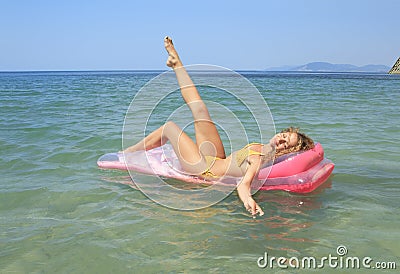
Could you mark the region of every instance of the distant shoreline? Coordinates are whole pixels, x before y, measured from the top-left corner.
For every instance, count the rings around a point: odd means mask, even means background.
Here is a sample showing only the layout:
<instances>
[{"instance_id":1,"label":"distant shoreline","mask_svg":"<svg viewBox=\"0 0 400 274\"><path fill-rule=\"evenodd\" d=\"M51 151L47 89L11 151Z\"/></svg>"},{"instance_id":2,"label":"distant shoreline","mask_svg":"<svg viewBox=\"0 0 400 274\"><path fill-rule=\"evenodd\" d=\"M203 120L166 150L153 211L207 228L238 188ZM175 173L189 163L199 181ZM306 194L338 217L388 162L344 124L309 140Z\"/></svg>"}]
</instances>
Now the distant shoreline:
<instances>
[{"instance_id":1,"label":"distant shoreline","mask_svg":"<svg viewBox=\"0 0 400 274\"><path fill-rule=\"evenodd\" d=\"M357 66L350 64L334 64L326 62L312 62L303 65L295 66L289 66L275 67L267 68L266 71L291 71L314 72L365 72L372 73L370 72L389 73L390 67L383 65L370 64L362 66Z\"/></svg>"}]
</instances>

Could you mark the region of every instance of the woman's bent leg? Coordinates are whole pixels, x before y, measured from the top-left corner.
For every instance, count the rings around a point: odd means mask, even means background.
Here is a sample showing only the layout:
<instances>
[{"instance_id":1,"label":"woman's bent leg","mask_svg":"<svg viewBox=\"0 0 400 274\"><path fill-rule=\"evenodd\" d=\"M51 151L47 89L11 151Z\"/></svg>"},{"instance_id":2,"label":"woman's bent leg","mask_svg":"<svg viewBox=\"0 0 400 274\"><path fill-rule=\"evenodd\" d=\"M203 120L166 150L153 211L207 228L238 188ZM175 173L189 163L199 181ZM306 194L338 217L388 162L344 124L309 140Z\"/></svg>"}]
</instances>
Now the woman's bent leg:
<instances>
[{"instance_id":1,"label":"woman's bent leg","mask_svg":"<svg viewBox=\"0 0 400 274\"><path fill-rule=\"evenodd\" d=\"M196 88L181 61L173 45L172 40L167 36L164 41L165 43L165 47L169 55L167 65L173 68L175 72L181 91L182 96L189 107L192 113L194 120L196 138L196 142L199 148L204 155L210 155L225 158L225 152L221 138L215 125L211 118L208 110L205 104L202 100Z\"/></svg>"},{"instance_id":2,"label":"woman's bent leg","mask_svg":"<svg viewBox=\"0 0 400 274\"><path fill-rule=\"evenodd\" d=\"M193 175L200 175L207 167L206 162L198 147L189 136L185 133L173 122L168 122L151 133L142 140L133 146L128 148L123 152L133 152L143 150L149 150L164 145L169 140L178 158L183 170Z\"/></svg>"}]
</instances>

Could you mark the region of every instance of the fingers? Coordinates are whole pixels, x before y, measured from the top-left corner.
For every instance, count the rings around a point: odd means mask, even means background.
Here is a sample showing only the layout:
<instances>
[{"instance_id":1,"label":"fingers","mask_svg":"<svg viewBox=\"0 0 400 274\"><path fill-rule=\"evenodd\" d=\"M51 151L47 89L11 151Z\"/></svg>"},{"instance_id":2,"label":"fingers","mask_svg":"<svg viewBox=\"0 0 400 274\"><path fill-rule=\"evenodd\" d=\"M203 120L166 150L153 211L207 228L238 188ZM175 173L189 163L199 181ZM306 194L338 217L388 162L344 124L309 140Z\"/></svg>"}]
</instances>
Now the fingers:
<instances>
[{"instance_id":1,"label":"fingers","mask_svg":"<svg viewBox=\"0 0 400 274\"><path fill-rule=\"evenodd\" d=\"M263 216L264 214L263 210L261 209L262 208L257 205L257 210L256 210L258 214L259 212L259 216Z\"/></svg>"},{"instance_id":2,"label":"fingers","mask_svg":"<svg viewBox=\"0 0 400 274\"><path fill-rule=\"evenodd\" d=\"M256 210L256 206L254 203L251 208L251 213L254 217L257 213Z\"/></svg>"},{"instance_id":3,"label":"fingers","mask_svg":"<svg viewBox=\"0 0 400 274\"><path fill-rule=\"evenodd\" d=\"M245 203L244 205L247 211L255 218L256 215L259 214L259 216L263 216L264 214L263 210L261 208L258 204L254 202L254 199L253 201Z\"/></svg>"}]
</instances>

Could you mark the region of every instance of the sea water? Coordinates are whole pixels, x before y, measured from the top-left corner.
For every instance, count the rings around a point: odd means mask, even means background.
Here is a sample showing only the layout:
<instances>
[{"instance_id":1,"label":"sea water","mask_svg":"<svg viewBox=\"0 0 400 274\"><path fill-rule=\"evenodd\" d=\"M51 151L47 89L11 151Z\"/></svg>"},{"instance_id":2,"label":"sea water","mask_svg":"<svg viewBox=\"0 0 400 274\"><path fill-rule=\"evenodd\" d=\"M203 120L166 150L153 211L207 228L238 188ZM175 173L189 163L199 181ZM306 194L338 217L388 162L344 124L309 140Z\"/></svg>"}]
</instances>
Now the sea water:
<instances>
[{"instance_id":1,"label":"sea water","mask_svg":"<svg viewBox=\"0 0 400 274\"><path fill-rule=\"evenodd\" d=\"M95 161L103 154L120 150L125 115L132 99L143 86L161 72L149 71L128 71L120 72L0 72L0 273L53 273L57 272L80 273L125 273L186 272L239 273L245 271L252 273L290 270L294 272L301 270L301 258L315 258L317 264L308 268L318 268L325 273L334 273L339 269L346 271L345 258L371 258L370 268L393 268L393 262L399 267L400 219L399 215L400 155L400 76L381 74L240 72L257 88L268 104L277 130L293 125L298 127L323 145L326 157L332 160L336 165L332 175L324 185L312 193L301 195L278 191L256 193L255 199L265 211L265 215L254 219L245 211L235 192L218 203L200 210L173 210L154 202L137 189L127 186L132 180L127 172L98 169ZM227 101L224 93L213 93L212 101ZM171 102L171 108L183 103L177 94ZM162 122L153 117L151 127L161 126ZM227 104L233 108L241 108L228 100ZM186 183L174 182L184 189ZM247 120L245 108L241 119ZM296 258L300 263L295 267Z\"/></svg>"}]
</instances>

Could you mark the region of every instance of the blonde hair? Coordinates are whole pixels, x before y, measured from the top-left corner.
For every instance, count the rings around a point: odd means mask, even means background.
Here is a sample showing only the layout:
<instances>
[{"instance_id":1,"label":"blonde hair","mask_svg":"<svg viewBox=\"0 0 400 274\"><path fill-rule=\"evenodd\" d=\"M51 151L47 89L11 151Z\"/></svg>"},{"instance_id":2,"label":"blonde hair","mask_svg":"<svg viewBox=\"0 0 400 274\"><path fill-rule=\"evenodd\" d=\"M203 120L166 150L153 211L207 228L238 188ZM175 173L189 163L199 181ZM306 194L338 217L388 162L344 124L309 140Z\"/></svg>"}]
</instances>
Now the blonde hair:
<instances>
[{"instance_id":1,"label":"blonde hair","mask_svg":"<svg viewBox=\"0 0 400 274\"><path fill-rule=\"evenodd\" d=\"M275 153L275 158L286 154L295 152L308 150L314 148L314 141L309 137L305 134L299 131L299 128L291 127L290 127L281 131L281 133L296 133L298 137L298 141L296 145L292 147L287 148Z\"/></svg>"}]
</instances>

